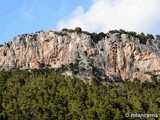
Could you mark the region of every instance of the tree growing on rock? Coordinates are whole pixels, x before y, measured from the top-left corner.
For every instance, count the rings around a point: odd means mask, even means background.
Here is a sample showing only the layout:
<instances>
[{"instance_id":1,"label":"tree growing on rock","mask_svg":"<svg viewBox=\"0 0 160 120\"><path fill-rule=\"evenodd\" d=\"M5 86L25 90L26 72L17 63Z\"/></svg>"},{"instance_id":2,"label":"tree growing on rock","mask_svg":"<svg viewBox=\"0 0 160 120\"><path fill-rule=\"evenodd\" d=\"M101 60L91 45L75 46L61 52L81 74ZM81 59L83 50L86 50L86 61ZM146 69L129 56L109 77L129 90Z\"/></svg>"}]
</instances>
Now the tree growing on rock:
<instances>
[{"instance_id":1,"label":"tree growing on rock","mask_svg":"<svg viewBox=\"0 0 160 120\"><path fill-rule=\"evenodd\" d=\"M75 30L76 33L78 34L82 33L82 29L80 27L76 27Z\"/></svg>"}]
</instances>

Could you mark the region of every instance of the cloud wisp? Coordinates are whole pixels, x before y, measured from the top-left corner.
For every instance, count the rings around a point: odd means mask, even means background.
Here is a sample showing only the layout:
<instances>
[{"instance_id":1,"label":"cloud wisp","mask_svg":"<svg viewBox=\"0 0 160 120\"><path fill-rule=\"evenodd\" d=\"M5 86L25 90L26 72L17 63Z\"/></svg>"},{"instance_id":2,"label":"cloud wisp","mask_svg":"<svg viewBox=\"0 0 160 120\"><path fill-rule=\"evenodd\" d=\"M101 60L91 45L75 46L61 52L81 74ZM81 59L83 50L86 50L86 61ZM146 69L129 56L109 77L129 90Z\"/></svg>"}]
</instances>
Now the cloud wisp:
<instances>
[{"instance_id":1,"label":"cloud wisp","mask_svg":"<svg viewBox=\"0 0 160 120\"><path fill-rule=\"evenodd\" d=\"M145 33L150 32L157 32L153 30L157 27L157 26L160 16L159 12L160 10L160 6L159 8L160 1L158 0L94 0L94 1L91 7L85 13L82 7L77 7L70 16L67 20L63 20L59 21L57 25L59 29L65 28L75 28L77 25L85 30L92 32L95 31L106 31L116 29L122 29L130 31L145 32Z\"/></svg>"}]
</instances>

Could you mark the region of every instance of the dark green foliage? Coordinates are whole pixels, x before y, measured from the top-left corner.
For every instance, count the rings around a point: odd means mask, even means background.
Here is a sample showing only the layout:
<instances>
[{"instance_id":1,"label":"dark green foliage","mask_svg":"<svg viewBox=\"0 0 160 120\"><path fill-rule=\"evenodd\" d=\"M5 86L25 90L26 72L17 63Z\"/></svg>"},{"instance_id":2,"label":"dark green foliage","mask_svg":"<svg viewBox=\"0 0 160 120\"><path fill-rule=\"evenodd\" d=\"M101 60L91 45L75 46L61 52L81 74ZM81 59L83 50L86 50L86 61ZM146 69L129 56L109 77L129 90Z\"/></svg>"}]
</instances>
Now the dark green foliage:
<instances>
[{"instance_id":1,"label":"dark green foliage","mask_svg":"<svg viewBox=\"0 0 160 120\"><path fill-rule=\"evenodd\" d=\"M129 31L126 33L130 36L136 37L137 35L137 33L133 31Z\"/></svg>"},{"instance_id":2,"label":"dark green foliage","mask_svg":"<svg viewBox=\"0 0 160 120\"><path fill-rule=\"evenodd\" d=\"M90 33L85 31L81 31L83 30L79 27L76 27L74 30L72 29L63 28L61 31L66 32L73 33L71 32L76 32L77 34L81 34L83 32L85 34L90 35L91 39L96 43L100 40L101 40L106 37L109 38L109 35L110 32L111 34L118 33L119 35L124 34L128 34L129 37L133 37L138 38L141 44L146 44L148 40L150 40L154 39L154 36L151 34L147 34L146 36L143 32L139 34L135 33L137 32L131 31L126 31L121 29L119 30L110 30L108 34L107 32L107 34L102 33L104 32L97 33L93 32L95 33ZM67 35L67 34L60 32L55 32L58 34L64 36L62 35ZM160 39L159 34L158 36L157 34L156 39Z\"/></svg>"},{"instance_id":3,"label":"dark green foliage","mask_svg":"<svg viewBox=\"0 0 160 120\"><path fill-rule=\"evenodd\" d=\"M92 34L86 31L83 31L81 32L87 35L91 35Z\"/></svg>"},{"instance_id":4,"label":"dark green foliage","mask_svg":"<svg viewBox=\"0 0 160 120\"><path fill-rule=\"evenodd\" d=\"M105 38L106 34L105 34L102 32L98 33L100 34L94 33L90 34L92 40L96 43L100 40L103 40L101 39Z\"/></svg>"},{"instance_id":5,"label":"dark green foliage","mask_svg":"<svg viewBox=\"0 0 160 120\"><path fill-rule=\"evenodd\" d=\"M59 73L63 73L65 71L72 71L74 75L78 74L79 71L82 71L82 69L83 68L79 67L79 60L76 60L75 63L71 63L68 65L62 65L60 68L56 69L56 72Z\"/></svg>"},{"instance_id":6,"label":"dark green foliage","mask_svg":"<svg viewBox=\"0 0 160 120\"><path fill-rule=\"evenodd\" d=\"M155 38L154 37L152 34L148 34L145 36L146 40L150 40Z\"/></svg>"},{"instance_id":7,"label":"dark green foliage","mask_svg":"<svg viewBox=\"0 0 160 120\"><path fill-rule=\"evenodd\" d=\"M68 29L64 28L60 31L70 32L69 33L75 32L76 31L72 29Z\"/></svg>"},{"instance_id":8,"label":"dark green foliage","mask_svg":"<svg viewBox=\"0 0 160 120\"><path fill-rule=\"evenodd\" d=\"M148 34L146 35L143 33L139 34L137 36L139 39L141 44L146 44L147 41L150 40L154 39L154 36L152 34Z\"/></svg>"},{"instance_id":9,"label":"dark green foliage","mask_svg":"<svg viewBox=\"0 0 160 120\"><path fill-rule=\"evenodd\" d=\"M76 78L65 77L58 74L53 70L49 69L44 69L42 70L32 70L31 72L25 71L16 70L4 71L0 71L0 120L35 120L114 120L126 120L131 118L125 118L125 113L130 113L156 114L160 114L160 93L159 95L160 87L160 83L153 84L151 83L125 82L122 87L113 85L109 86L105 85L100 85L97 80L93 80L91 85L85 84L80 80Z\"/></svg>"},{"instance_id":10,"label":"dark green foliage","mask_svg":"<svg viewBox=\"0 0 160 120\"><path fill-rule=\"evenodd\" d=\"M109 33L119 33L119 31L117 30L110 30Z\"/></svg>"},{"instance_id":11,"label":"dark green foliage","mask_svg":"<svg viewBox=\"0 0 160 120\"><path fill-rule=\"evenodd\" d=\"M145 34L143 33L139 34L137 36L139 39L141 44L146 44Z\"/></svg>"},{"instance_id":12,"label":"dark green foliage","mask_svg":"<svg viewBox=\"0 0 160 120\"><path fill-rule=\"evenodd\" d=\"M91 35L91 39L93 39L93 41L97 43L98 41L98 34L96 33L92 33Z\"/></svg>"},{"instance_id":13,"label":"dark green foliage","mask_svg":"<svg viewBox=\"0 0 160 120\"><path fill-rule=\"evenodd\" d=\"M56 34L62 36L67 36L68 34L67 33L59 32L55 31L57 32L53 32Z\"/></svg>"},{"instance_id":14,"label":"dark green foliage","mask_svg":"<svg viewBox=\"0 0 160 120\"><path fill-rule=\"evenodd\" d=\"M107 35L102 32L101 31L98 35L98 39L100 40L104 38L104 37Z\"/></svg>"},{"instance_id":15,"label":"dark green foliage","mask_svg":"<svg viewBox=\"0 0 160 120\"><path fill-rule=\"evenodd\" d=\"M45 69L51 67L51 65L50 64L40 63L39 64L40 69L44 69L45 67Z\"/></svg>"},{"instance_id":16,"label":"dark green foliage","mask_svg":"<svg viewBox=\"0 0 160 120\"><path fill-rule=\"evenodd\" d=\"M138 78L134 78L133 81L133 82L137 82L140 83L140 80Z\"/></svg>"},{"instance_id":17,"label":"dark green foliage","mask_svg":"<svg viewBox=\"0 0 160 120\"><path fill-rule=\"evenodd\" d=\"M61 31L72 33L72 32L76 32L78 34L82 33L82 29L80 27L76 27L75 30L71 29L63 28Z\"/></svg>"},{"instance_id":18,"label":"dark green foliage","mask_svg":"<svg viewBox=\"0 0 160 120\"><path fill-rule=\"evenodd\" d=\"M131 31L126 31L121 29L119 30L112 30L108 32L114 34L114 33L127 34L131 37L131 36L134 37L138 38L139 39L141 44L146 44L147 41L150 40L154 39L154 36L151 34L147 34L146 36L143 32L139 34L135 33L137 32ZM155 37L158 38L158 35Z\"/></svg>"},{"instance_id":19,"label":"dark green foliage","mask_svg":"<svg viewBox=\"0 0 160 120\"><path fill-rule=\"evenodd\" d=\"M69 34L70 33L74 32L76 31L72 29L68 29Z\"/></svg>"},{"instance_id":20,"label":"dark green foliage","mask_svg":"<svg viewBox=\"0 0 160 120\"><path fill-rule=\"evenodd\" d=\"M152 82L155 82L153 83L157 82L157 76L155 75L151 75L151 78L150 78Z\"/></svg>"},{"instance_id":21,"label":"dark green foliage","mask_svg":"<svg viewBox=\"0 0 160 120\"><path fill-rule=\"evenodd\" d=\"M66 28L64 28L60 31L67 31L69 29Z\"/></svg>"},{"instance_id":22,"label":"dark green foliage","mask_svg":"<svg viewBox=\"0 0 160 120\"><path fill-rule=\"evenodd\" d=\"M78 34L82 33L82 29L80 27L76 27L75 30L76 33Z\"/></svg>"},{"instance_id":23,"label":"dark green foliage","mask_svg":"<svg viewBox=\"0 0 160 120\"><path fill-rule=\"evenodd\" d=\"M45 66L45 63L40 63L39 67L42 68L46 67Z\"/></svg>"},{"instance_id":24,"label":"dark green foliage","mask_svg":"<svg viewBox=\"0 0 160 120\"><path fill-rule=\"evenodd\" d=\"M121 29L119 31L120 34L126 34L127 32L125 30Z\"/></svg>"}]
</instances>

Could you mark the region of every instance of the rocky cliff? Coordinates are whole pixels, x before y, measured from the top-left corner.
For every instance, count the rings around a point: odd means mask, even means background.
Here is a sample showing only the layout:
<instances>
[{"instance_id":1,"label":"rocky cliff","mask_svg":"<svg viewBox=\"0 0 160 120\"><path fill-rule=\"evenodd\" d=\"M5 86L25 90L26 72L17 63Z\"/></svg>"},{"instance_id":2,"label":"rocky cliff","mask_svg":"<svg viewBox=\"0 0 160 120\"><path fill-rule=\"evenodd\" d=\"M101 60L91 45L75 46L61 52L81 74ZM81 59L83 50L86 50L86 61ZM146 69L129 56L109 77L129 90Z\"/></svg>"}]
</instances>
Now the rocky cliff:
<instances>
[{"instance_id":1,"label":"rocky cliff","mask_svg":"<svg viewBox=\"0 0 160 120\"><path fill-rule=\"evenodd\" d=\"M86 32L66 31L57 31L51 30L46 32L42 31L31 34L26 34L20 35L16 37L10 42L5 44L0 47L0 63L1 69L10 69L14 68L25 69L30 69L46 67L51 68L65 68L66 71L62 74L72 75L73 74L83 79L90 78L94 76L99 76L99 79L105 79L106 76L110 77L115 76L122 78L122 80L129 79L137 78L142 81L149 80L152 74L156 75L156 76L160 75L160 39L149 39L146 44L141 44L139 38L129 35L126 33L121 34L119 33L108 33L103 36L99 40L95 41L91 35Z\"/></svg>"}]
</instances>

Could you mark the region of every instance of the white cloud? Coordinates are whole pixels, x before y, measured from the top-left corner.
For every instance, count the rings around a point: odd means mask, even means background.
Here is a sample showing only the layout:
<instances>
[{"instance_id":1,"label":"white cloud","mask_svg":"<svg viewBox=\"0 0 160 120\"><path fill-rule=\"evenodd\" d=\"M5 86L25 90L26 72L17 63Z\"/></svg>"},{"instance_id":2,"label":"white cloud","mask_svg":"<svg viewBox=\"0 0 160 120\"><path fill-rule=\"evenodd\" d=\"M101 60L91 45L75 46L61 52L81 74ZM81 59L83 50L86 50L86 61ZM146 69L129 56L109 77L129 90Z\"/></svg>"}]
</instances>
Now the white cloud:
<instances>
[{"instance_id":1,"label":"white cloud","mask_svg":"<svg viewBox=\"0 0 160 120\"><path fill-rule=\"evenodd\" d=\"M82 7L78 7L78 8L74 10L70 17L66 20L59 21L58 26L61 29L65 27L70 28L74 28L78 26L85 30L92 32L95 31L106 31L114 29L123 29L131 31L144 32L150 32L155 29L157 21L158 23L160 16L159 12L160 10L159 4L160 6L160 0L94 0L94 1L91 7L85 13Z\"/></svg>"}]
</instances>

